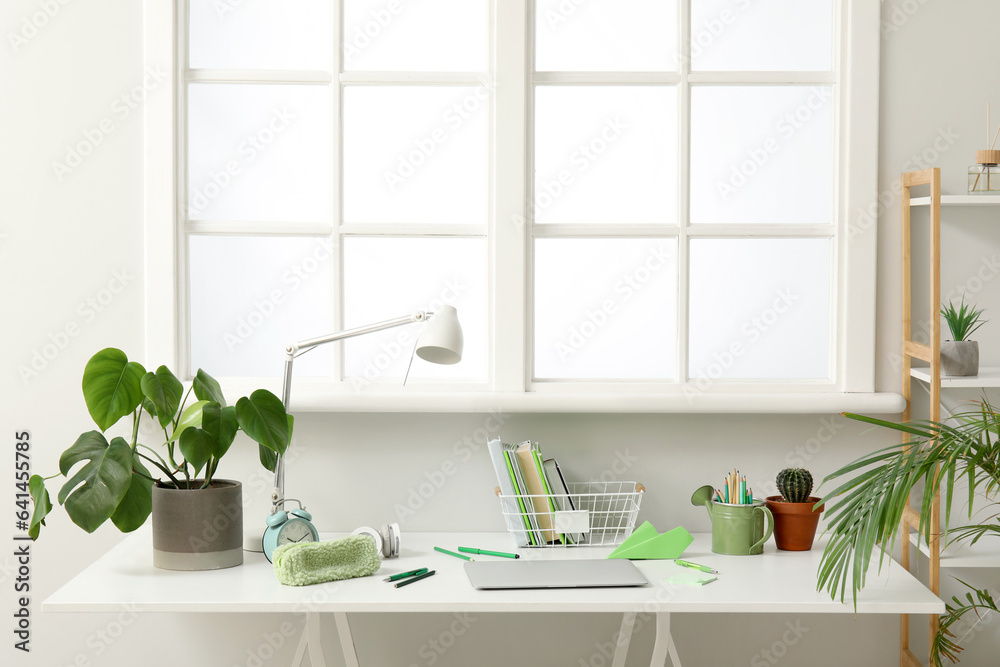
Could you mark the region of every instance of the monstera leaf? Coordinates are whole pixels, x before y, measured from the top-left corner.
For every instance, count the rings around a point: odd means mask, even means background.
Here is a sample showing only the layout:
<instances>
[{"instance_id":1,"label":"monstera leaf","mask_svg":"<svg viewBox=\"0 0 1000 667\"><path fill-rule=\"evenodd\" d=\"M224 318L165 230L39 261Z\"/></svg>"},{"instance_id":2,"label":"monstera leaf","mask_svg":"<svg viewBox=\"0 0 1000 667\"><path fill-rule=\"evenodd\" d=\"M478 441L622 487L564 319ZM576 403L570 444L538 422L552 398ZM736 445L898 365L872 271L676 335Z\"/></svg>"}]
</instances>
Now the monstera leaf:
<instances>
[{"instance_id":1,"label":"monstera leaf","mask_svg":"<svg viewBox=\"0 0 1000 667\"><path fill-rule=\"evenodd\" d=\"M183 385L166 366L161 366L154 372L148 372L142 377L140 387L146 401L150 401L155 409L151 411L146 408L152 414L157 417L161 428L166 428L171 422L180 405L183 395Z\"/></svg>"},{"instance_id":2,"label":"monstera leaf","mask_svg":"<svg viewBox=\"0 0 1000 667\"><path fill-rule=\"evenodd\" d=\"M88 462L61 488L58 498L59 503L64 505L73 522L91 534L113 514L130 487L132 476L132 450L124 439L116 437L109 443L99 431L91 431L81 435L73 445L63 453L60 459L60 472L67 477L73 466L82 461Z\"/></svg>"},{"instance_id":3,"label":"monstera leaf","mask_svg":"<svg viewBox=\"0 0 1000 667\"><path fill-rule=\"evenodd\" d=\"M107 348L100 351L89 360L84 371L82 387L88 410L102 433L124 416L129 414L141 403L143 396L141 381L146 372L142 366L135 362L129 362L124 352L115 348Z\"/></svg>"},{"instance_id":4,"label":"monstera leaf","mask_svg":"<svg viewBox=\"0 0 1000 667\"><path fill-rule=\"evenodd\" d=\"M33 475L29 481L29 491L32 498L34 509L29 528L29 537L33 540L37 539L39 535L40 527L45 525L45 517L52 511L52 506L49 495L44 483L44 478L38 475Z\"/></svg>"},{"instance_id":5,"label":"monstera leaf","mask_svg":"<svg viewBox=\"0 0 1000 667\"><path fill-rule=\"evenodd\" d=\"M220 384L210 375L201 369L199 369L193 381L193 390L196 397L200 400L209 400L217 402L220 406L225 407L226 403Z\"/></svg>"},{"instance_id":6,"label":"monstera leaf","mask_svg":"<svg viewBox=\"0 0 1000 667\"><path fill-rule=\"evenodd\" d=\"M239 399L236 405L236 414L239 425L250 438L280 455L284 453L290 439L289 423L285 409L280 400L268 390L258 389L249 396Z\"/></svg>"},{"instance_id":7,"label":"monstera leaf","mask_svg":"<svg viewBox=\"0 0 1000 667\"><path fill-rule=\"evenodd\" d=\"M140 461L138 455L133 455L132 467L134 471L142 474L132 474L129 487L122 499L118 504L110 518L119 530L126 533L134 531L143 525L150 514L152 509L152 488L153 482L149 471Z\"/></svg>"}]
</instances>

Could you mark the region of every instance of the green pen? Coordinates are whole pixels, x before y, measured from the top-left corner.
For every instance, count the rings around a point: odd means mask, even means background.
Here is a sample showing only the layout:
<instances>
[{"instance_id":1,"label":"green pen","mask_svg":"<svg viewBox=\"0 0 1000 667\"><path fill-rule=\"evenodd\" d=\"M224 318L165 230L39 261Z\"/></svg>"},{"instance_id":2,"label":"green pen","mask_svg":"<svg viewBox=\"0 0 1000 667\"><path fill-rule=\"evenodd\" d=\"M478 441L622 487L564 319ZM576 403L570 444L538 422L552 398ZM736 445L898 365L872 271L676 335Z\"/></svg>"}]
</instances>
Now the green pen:
<instances>
[{"instance_id":1,"label":"green pen","mask_svg":"<svg viewBox=\"0 0 1000 667\"><path fill-rule=\"evenodd\" d=\"M406 572L393 575L384 579L383 581L388 582L392 582L412 576L419 575L424 573L428 571L428 568L418 568L420 569L413 570Z\"/></svg>"},{"instance_id":2,"label":"green pen","mask_svg":"<svg viewBox=\"0 0 1000 667\"><path fill-rule=\"evenodd\" d=\"M435 546L434 550L439 552L471 562L473 559L469 557L462 554L457 553Z\"/></svg>"},{"instance_id":3,"label":"green pen","mask_svg":"<svg viewBox=\"0 0 1000 667\"><path fill-rule=\"evenodd\" d=\"M680 566L698 570L704 572L712 574L720 574L717 570L711 568L711 567L690 562L679 559L675 559L675 563Z\"/></svg>"},{"instance_id":4,"label":"green pen","mask_svg":"<svg viewBox=\"0 0 1000 667\"><path fill-rule=\"evenodd\" d=\"M517 559L521 556L517 554L485 550L467 547L458 547L458 551L466 553L477 554L507 558Z\"/></svg>"}]
</instances>

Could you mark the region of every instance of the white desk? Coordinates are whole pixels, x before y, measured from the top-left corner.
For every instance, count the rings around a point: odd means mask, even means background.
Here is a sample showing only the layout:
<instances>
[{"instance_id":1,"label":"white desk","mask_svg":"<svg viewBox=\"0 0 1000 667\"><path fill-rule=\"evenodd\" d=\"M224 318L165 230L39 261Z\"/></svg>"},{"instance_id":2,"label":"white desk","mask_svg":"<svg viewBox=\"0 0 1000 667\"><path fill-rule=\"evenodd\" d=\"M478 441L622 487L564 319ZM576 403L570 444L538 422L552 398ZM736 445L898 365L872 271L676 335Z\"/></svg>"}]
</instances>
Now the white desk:
<instances>
[{"instance_id":1,"label":"white desk","mask_svg":"<svg viewBox=\"0 0 1000 667\"><path fill-rule=\"evenodd\" d=\"M668 653L674 666L680 665L669 631L670 613L855 613L851 603L842 604L815 590L821 543L809 552L779 552L769 543L763 556L717 556L710 551L710 535L699 533L683 557L721 570L718 581L703 587L666 585L665 579L685 570L670 561L635 561L651 585L644 588L479 591L472 588L463 570L464 561L432 551L433 545L451 549L463 545L512 552L512 540L507 533L404 533L401 558L386 561L375 576L306 587L286 587L277 583L269 564L261 554L247 553L243 567L207 572L174 572L153 568L149 534L147 528L127 538L42 603L42 612L118 612L126 603L140 612L284 612L305 613L307 622L293 665L300 665L308 646L312 667L325 667L319 639L319 613L333 613L348 667L359 665L346 614L365 612L607 612L624 614L613 666L623 667L636 612L656 613L658 627L651 665L664 666ZM858 614L944 614L944 603L899 565L891 563L879 574L871 572L857 607ZM589 559L606 557L611 548L520 549L522 559ZM437 570L437 575L400 589L382 581L387 575L420 567Z\"/></svg>"}]
</instances>

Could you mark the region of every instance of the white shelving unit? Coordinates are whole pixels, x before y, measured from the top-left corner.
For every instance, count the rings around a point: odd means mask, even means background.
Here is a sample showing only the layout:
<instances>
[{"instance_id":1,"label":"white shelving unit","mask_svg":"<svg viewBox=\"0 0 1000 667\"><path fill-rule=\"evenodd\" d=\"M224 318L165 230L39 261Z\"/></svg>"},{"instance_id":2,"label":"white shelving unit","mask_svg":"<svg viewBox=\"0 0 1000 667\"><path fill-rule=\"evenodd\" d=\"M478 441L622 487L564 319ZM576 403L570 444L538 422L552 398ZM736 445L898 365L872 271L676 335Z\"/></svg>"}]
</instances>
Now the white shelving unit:
<instances>
[{"instance_id":1,"label":"white shelving unit","mask_svg":"<svg viewBox=\"0 0 1000 667\"><path fill-rule=\"evenodd\" d=\"M940 307L941 249L941 206L966 206L979 207L1000 206L1000 195L942 195L940 191L940 170L935 168L902 174L903 196L902 200L903 318L903 394L906 404L903 414L903 421L910 420L911 400L910 377L925 383L930 398L929 417L931 421L941 421L942 390L952 388L980 389L1000 387L1000 367L983 367L976 377L950 377L941 375L940 356L940 318L932 318L928 345L911 339L911 209L916 206L929 208L930 256L930 312L936 313ZM931 516L923 517L909 502L904 512L903 525L909 536L909 540L929 561L929 589L939 595L941 569L1000 567L1000 541L987 536L972 547L966 543L941 549L942 542L946 542L940 517L940 494L931 505ZM904 614L901 618L900 667L922 667L909 647L909 616ZM930 186L930 196L911 197L911 187ZM900 563L910 571L910 550L904 542ZM927 521L932 543L926 543L918 532L921 524ZM938 630L939 618L931 615L929 636L932 640ZM912 367L914 358L930 365L924 367ZM909 439L904 435L904 445Z\"/></svg>"},{"instance_id":2,"label":"white shelving unit","mask_svg":"<svg viewBox=\"0 0 1000 667\"><path fill-rule=\"evenodd\" d=\"M940 381L941 388L995 388L1000 387L1000 367L981 367L977 376L941 376ZM926 367L910 368L910 376L928 384L931 382L930 369Z\"/></svg>"},{"instance_id":3,"label":"white shelving unit","mask_svg":"<svg viewBox=\"0 0 1000 667\"><path fill-rule=\"evenodd\" d=\"M1000 540L986 536L975 545L970 547L967 543L949 545L940 552L940 569L949 569L992 568L1000 567ZM911 533L910 538L911 544L918 547L921 553L926 556L930 557L930 547L915 533Z\"/></svg>"},{"instance_id":4,"label":"white shelving unit","mask_svg":"<svg viewBox=\"0 0 1000 667\"><path fill-rule=\"evenodd\" d=\"M1000 205L1000 195L941 195L940 200L941 205L969 206ZM910 206L929 206L931 202L931 197L916 197L910 199Z\"/></svg>"}]
</instances>

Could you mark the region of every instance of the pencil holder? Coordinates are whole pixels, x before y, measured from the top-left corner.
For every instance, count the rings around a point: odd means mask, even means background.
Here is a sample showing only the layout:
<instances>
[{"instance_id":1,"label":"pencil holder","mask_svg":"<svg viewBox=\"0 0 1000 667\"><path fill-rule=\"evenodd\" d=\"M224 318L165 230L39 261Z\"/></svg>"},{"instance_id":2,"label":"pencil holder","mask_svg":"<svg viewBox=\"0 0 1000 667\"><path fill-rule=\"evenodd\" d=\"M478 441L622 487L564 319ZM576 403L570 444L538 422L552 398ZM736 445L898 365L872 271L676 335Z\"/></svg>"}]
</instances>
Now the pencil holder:
<instances>
[{"instance_id":1,"label":"pencil holder","mask_svg":"<svg viewBox=\"0 0 1000 667\"><path fill-rule=\"evenodd\" d=\"M775 519L762 500L755 498L752 504L731 504L712 501L709 507L712 521L712 551L717 554L732 555L757 555L763 553L763 545L772 535ZM767 526L765 531L765 518Z\"/></svg>"}]
</instances>

